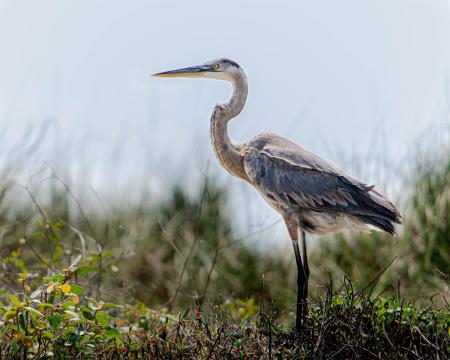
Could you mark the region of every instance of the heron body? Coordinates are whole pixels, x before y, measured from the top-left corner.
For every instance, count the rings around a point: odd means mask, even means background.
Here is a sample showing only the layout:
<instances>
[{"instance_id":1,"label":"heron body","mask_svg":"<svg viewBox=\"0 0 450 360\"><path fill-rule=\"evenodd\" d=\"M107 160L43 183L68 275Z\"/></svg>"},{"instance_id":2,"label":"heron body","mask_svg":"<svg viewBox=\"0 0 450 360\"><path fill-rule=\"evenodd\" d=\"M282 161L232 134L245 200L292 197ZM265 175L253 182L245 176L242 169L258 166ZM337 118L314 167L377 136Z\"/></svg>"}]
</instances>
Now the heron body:
<instances>
[{"instance_id":1,"label":"heron body","mask_svg":"<svg viewBox=\"0 0 450 360\"><path fill-rule=\"evenodd\" d=\"M374 188L354 179L317 155L278 135L271 133L260 134L242 144L235 144L229 137L227 129L229 121L238 115L245 105L248 89L246 75L238 64L228 59L217 59L198 66L160 73L153 76L162 77L202 77L229 81L233 87L233 92L230 102L215 106L210 123L210 135L213 148L219 162L227 171L252 185L269 205L283 217L293 244L298 269L297 330L301 328L305 317L309 270L307 259L305 233L318 234L334 233L344 229L381 230L393 235L395 231L395 224L401 223L401 215L397 208L385 197L378 192ZM298 244L299 231L301 235L301 250Z\"/></svg>"},{"instance_id":2,"label":"heron body","mask_svg":"<svg viewBox=\"0 0 450 360\"><path fill-rule=\"evenodd\" d=\"M321 158L293 143L288 140L274 134L269 133L259 135L249 141L242 152L244 167L251 182L270 205L284 217L295 215L300 228L307 233L320 234L326 234L340 231L346 228L351 228L365 230L384 230L392 234L394 233L393 223L398 218L398 211L389 201L377 192L373 188L351 178Z\"/></svg>"}]
</instances>

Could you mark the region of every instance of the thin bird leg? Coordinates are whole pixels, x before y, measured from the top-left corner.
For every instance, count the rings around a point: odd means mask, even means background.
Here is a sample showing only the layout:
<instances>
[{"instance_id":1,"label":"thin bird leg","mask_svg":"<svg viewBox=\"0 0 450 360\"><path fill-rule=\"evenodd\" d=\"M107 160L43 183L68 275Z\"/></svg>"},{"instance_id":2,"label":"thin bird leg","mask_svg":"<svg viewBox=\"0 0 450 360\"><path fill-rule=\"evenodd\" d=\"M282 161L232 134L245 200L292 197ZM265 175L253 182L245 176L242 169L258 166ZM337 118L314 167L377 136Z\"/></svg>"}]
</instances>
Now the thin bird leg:
<instances>
[{"instance_id":1,"label":"thin bird leg","mask_svg":"<svg viewBox=\"0 0 450 360\"><path fill-rule=\"evenodd\" d=\"M307 278L306 277L298 243L298 226L296 221L289 217L284 219L290 236L293 244L295 256L297 267L297 291L296 314L296 328L297 332L300 332L303 326L306 313L305 310L306 310L304 294L304 290Z\"/></svg>"},{"instance_id":2,"label":"thin bird leg","mask_svg":"<svg viewBox=\"0 0 450 360\"><path fill-rule=\"evenodd\" d=\"M296 323L296 330L300 331L303 326L305 319L307 307L305 295L305 288L307 285L307 278L304 270L304 266L302 260L298 243L298 239L293 239L293 244L297 266L297 286Z\"/></svg>"},{"instance_id":3,"label":"thin bird leg","mask_svg":"<svg viewBox=\"0 0 450 360\"><path fill-rule=\"evenodd\" d=\"M304 287L302 296L304 300L304 310L303 310L306 315L307 312L307 307L308 287L308 283L310 272L308 264L307 254L306 239L306 233L303 231L301 231L301 235L302 255L303 271L306 279Z\"/></svg>"}]
</instances>

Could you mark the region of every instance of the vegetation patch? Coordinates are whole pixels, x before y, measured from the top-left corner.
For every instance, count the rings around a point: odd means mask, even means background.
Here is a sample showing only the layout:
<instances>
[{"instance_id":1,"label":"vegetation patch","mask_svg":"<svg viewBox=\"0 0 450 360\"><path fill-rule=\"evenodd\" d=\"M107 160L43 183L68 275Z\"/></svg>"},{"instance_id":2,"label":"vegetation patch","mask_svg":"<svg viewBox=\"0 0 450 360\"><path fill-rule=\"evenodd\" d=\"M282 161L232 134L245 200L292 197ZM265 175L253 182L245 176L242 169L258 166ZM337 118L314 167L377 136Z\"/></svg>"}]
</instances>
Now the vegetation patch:
<instances>
[{"instance_id":1,"label":"vegetation patch","mask_svg":"<svg viewBox=\"0 0 450 360\"><path fill-rule=\"evenodd\" d=\"M77 284L77 279L94 270L93 266L72 264L69 268L50 276L38 279L39 284L35 290L28 285L31 273L19 273L18 282L24 291L6 296L0 308L0 359L28 358L131 359L162 358L166 359L183 358L232 358L241 359L264 358L330 358L345 359L356 357L380 359L395 358L449 358L449 347L450 315L448 310L417 309L409 303L394 297L387 298L371 297L369 293L356 293L348 280L337 292L328 287L326 297L311 304L305 327L300 333L296 333L281 320L276 309L264 310L264 304L256 305L254 299L230 301L221 304L210 304L189 308L183 313L169 313L167 309L153 310L140 303L133 305L120 305L87 296L85 289Z\"/></svg>"},{"instance_id":2,"label":"vegetation patch","mask_svg":"<svg viewBox=\"0 0 450 360\"><path fill-rule=\"evenodd\" d=\"M382 234L347 233L331 239L320 239L310 252L312 272L309 311L303 331L293 333L296 273L292 249L267 252L255 250L248 244L262 236L258 231L239 238L234 234L224 201L226 193L207 178L196 197L175 186L166 201L152 204L148 194L143 194L141 203L106 207L101 210L86 210L67 184L51 172L39 186L16 187L13 175L4 174L0 191L0 359L105 359L190 358L211 359L236 358L411 359L449 359L450 315L449 307L450 199L450 160L432 168L419 168L409 187L412 201L405 205L405 225L396 239Z\"/></svg>"}]
</instances>

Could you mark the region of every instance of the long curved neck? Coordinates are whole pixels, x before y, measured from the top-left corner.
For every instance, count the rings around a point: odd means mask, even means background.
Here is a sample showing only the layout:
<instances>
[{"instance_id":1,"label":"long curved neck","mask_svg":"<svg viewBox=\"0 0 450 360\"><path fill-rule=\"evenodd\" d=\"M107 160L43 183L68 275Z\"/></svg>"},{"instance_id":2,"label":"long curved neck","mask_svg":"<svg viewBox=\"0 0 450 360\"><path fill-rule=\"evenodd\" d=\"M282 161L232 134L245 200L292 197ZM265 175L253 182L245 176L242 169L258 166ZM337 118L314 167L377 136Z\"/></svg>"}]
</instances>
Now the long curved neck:
<instances>
[{"instance_id":1,"label":"long curved neck","mask_svg":"<svg viewBox=\"0 0 450 360\"><path fill-rule=\"evenodd\" d=\"M210 135L213 148L219 161L224 168L232 174L246 180L248 179L243 166L243 158L239 155L244 145L238 144L234 144L229 137L227 127L229 121L240 113L244 106L246 101L248 89L246 77L244 72L241 70L234 74L229 80L233 86L233 93L230 102L216 106L211 117L210 128Z\"/></svg>"}]
</instances>

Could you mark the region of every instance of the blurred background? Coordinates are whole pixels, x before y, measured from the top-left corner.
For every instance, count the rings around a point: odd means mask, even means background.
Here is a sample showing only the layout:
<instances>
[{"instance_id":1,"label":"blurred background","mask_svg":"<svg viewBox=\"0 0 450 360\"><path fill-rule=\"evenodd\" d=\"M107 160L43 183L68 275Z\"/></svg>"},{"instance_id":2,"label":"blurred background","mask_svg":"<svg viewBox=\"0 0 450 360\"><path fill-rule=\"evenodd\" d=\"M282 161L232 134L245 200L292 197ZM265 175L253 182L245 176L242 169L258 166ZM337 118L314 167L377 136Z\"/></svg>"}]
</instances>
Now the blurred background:
<instances>
[{"instance_id":1,"label":"blurred background","mask_svg":"<svg viewBox=\"0 0 450 360\"><path fill-rule=\"evenodd\" d=\"M450 2L442 0L325 1L189 1L85 1L67 2L55 1L23 2L0 0L0 113L1 229L4 257L21 248L30 254L27 263L39 269L37 254L67 263L78 253L102 265L94 276L100 290L115 297L114 288L123 287L123 297L153 304L185 304L212 294L245 298L259 293L264 273L270 297L287 306L292 300L295 271L289 238L279 218L259 197L255 191L220 168L209 143L209 117L214 105L229 98L230 86L222 82L180 79L167 80L151 78L152 73L201 63L217 57L230 57L245 69L249 82L249 98L243 113L232 123L230 133L237 142L263 131L272 131L287 137L331 161L351 175L376 186L398 204L406 218L397 240L380 235L349 233L326 239L311 238L312 273L317 287L327 281L329 274L340 280L345 273L363 285L397 257L380 284L417 299L434 294L448 295L450 225L449 148L450 92ZM61 233L56 238L38 229L42 211Z\"/></svg>"}]
</instances>

